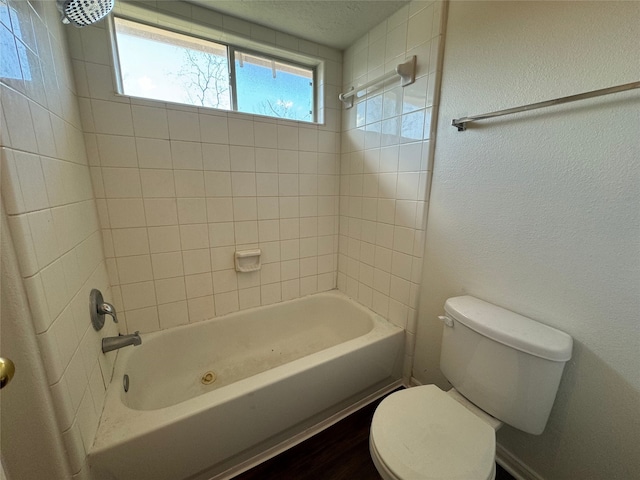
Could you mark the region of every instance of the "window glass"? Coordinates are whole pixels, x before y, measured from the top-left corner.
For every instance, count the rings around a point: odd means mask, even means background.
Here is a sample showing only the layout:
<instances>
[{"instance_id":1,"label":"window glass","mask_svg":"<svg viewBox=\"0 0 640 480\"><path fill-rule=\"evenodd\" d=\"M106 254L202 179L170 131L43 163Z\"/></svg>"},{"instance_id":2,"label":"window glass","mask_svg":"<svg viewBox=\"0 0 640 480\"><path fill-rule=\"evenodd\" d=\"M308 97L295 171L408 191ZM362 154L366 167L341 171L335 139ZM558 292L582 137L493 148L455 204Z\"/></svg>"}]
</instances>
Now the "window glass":
<instances>
[{"instance_id":1,"label":"window glass","mask_svg":"<svg viewBox=\"0 0 640 480\"><path fill-rule=\"evenodd\" d=\"M32 79L26 45L21 41L25 41L21 30L20 19L21 17L12 6L8 6L9 10L7 13L6 8L0 8L0 16L2 16L2 23L13 26L13 36L10 30L6 28L0 23L0 44L2 55L0 55L0 78L15 79L29 81L33 80Z\"/></svg>"},{"instance_id":2,"label":"window glass","mask_svg":"<svg viewBox=\"0 0 640 480\"><path fill-rule=\"evenodd\" d=\"M123 92L126 95L214 108L231 109L231 89L229 79L229 66L226 46L122 19L116 17L115 24Z\"/></svg>"},{"instance_id":3,"label":"window glass","mask_svg":"<svg viewBox=\"0 0 640 480\"><path fill-rule=\"evenodd\" d=\"M122 93L131 96L248 113L308 122L315 122L314 103L314 68L289 62L262 54L248 51L119 18L114 18ZM230 58L234 59L234 70L230 69Z\"/></svg>"},{"instance_id":4,"label":"window glass","mask_svg":"<svg viewBox=\"0 0 640 480\"><path fill-rule=\"evenodd\" d=\"M266 57L239 51L235 51L235 70L237 86L237 109L242 112L305 121L313 121L313 70L309 68L286 63Z\"/></svg>"}]
</instances>

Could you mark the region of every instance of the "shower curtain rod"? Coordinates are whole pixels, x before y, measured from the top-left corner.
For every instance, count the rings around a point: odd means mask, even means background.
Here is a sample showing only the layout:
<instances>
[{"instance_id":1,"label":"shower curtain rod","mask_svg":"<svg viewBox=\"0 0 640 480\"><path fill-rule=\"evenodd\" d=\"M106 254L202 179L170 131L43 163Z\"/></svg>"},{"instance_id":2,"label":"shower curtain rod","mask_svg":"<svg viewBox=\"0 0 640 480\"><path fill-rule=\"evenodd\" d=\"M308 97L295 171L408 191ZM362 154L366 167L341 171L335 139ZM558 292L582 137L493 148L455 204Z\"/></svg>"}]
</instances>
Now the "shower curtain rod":
<instances>
[{"instance_id":1,"label":"shower curtain rod","mask_svg":"<svg viewBox=\"0 0 640 480\"><path fill-rule=\"evenodd\" d=\"M414 55L403 63L397 65L395 69L388 72L370 81L356 87L357 88L352 87L349 91L338 95L339 100L345 104L345 108L348 109L353 106L353 98L357 92L364 90L372 86L387 80L397 75L399 75L402 79L401 86L406 86L415 82L416 60L416 56Z\"/></svg>"},{"instance_id":2,"label":"shower curtain rod","mask_svg":"<svg viewBox=\"0 0 640 480\"><path fill-rule=\"evenodd\" d=\"M451 125L455 127L460 131L465 131L467 123L511 114L526 111L552 106L614 93L640 88L640 81L592 91L531 104L479 115L464 117L452 120Z\"/></svg>"}]
</instances>

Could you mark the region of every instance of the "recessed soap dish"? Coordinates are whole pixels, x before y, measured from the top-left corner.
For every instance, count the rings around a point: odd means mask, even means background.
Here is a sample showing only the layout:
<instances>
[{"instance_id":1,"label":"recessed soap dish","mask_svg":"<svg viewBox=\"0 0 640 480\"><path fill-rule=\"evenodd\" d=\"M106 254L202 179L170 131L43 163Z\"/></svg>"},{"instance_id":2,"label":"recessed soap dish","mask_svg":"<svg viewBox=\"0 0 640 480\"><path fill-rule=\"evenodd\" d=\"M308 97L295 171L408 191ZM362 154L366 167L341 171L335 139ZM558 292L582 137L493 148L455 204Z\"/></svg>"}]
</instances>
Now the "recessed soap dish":
<instances>
[{"instance_id":1,"label":"recessed soap dish","mask_svg":"<svg viewBox=\"0 0 640 480\"><path fill-rule=\"evenodd\" d=\"M237 272L250 272L257 271L261 269L261 249L253 249L249 250L237 251L235 253L235 268Z\"/></svg>"}]
</instances>

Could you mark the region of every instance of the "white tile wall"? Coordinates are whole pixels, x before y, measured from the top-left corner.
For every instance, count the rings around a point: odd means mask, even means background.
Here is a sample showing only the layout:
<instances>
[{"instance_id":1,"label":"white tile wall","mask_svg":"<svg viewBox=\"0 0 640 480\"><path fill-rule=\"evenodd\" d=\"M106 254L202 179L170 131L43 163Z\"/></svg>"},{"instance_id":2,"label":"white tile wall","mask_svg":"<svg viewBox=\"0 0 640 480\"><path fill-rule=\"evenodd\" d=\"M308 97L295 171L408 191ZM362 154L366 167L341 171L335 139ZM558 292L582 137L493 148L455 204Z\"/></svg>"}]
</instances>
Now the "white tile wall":
<instances>
[{"instance_id":1,"label":"white tile wall","mask_svg":"<svg viewBox=\"0 0 640 480\"><path fill-rule=\"evenodd\" d=\"M102 24L72 31L68 39L76 78L92 87L78 90L86 139L90 148L91 174L98 205L110 279L114 287L116 307L122 311L123 327L128 331L153 331L336 287L337 274L340 132L338 109L335 99L324 105L325 124L313 125L208 109L115 96L112 82L92 83L92 74L112 76L109 43ZM341 53L222 15L213 15L194 5L176 10L171 2L158 2L158 6L186 20L210 18L211 25L272 45L284 38L293 52L314 52L323 57L328 73L322 86L337 92L341 83ZM263 248L263 271L251 274L236 274L233 259L234 250L257 247ZM190 27L195 30L201 27L194 21ZM116 8L128 9L126 2Z\"/></svg>"},{"instance_id":2,"label":"white tile wall","mask_svg":"<svg viewBox=\"0 0 640 480\"><path fill-rule=\"evenodd\" d=\"M442 2L422 2L414 1L374 28L344 52L343 85L345 89L371 80L413 55L417 56L416 83L402 89L396 79L357 97L354 107L343 111L342 125L338 288L406 330L405 377L410 376L415 339L418 297L431 166L429 145L434 108L433 93L438 63L437 53L441 39Z\"/></svg>"},{"instance_id":3,"label":"white tile wall","mask_svg":"<svg viewBox=\"0 0 640 480\"><path fill-rule=\"evenodd\" d=\"M3 63L3 74L0 80L2 120L1 134L2 194L31 310L59 427L63 437L73 478L88 478L86 453L93 441L104 399L105 389L111 378L113 354L106 356L100 352L100 336L117 334L113 322L98 334L91 326L87 307L90 288L100 288L107 299L111 297L90 173L70 59L66 44L66 30L62 25L54 2L0 1L1 56ZM132 178L125 183L111 184L103 193L111 198L123 197L139 187ZM110 149L126 162L126 144L103 143L105 151ZM112 178L124 165L113 163L105 174Z\"/></svg>"}]
</instances>

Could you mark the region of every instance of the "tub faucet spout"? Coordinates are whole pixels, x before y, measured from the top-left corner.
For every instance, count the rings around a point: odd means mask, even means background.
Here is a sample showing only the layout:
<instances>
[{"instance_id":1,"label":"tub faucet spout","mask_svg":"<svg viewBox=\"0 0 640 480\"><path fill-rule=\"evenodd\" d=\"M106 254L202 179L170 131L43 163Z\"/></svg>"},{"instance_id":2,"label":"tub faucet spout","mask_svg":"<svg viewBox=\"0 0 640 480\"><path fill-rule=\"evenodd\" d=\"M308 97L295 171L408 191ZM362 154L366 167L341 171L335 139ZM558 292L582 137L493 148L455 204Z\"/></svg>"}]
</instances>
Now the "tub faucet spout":
<instances>
[{"instance_id":1,"label":"tub faucet spout","mask_svg":"<svg viewBox=\"0 0 640 480\"><path fill-rule=\"evenodd\" d=\"M105 353L130 345L136 346L141 344L142 340L139 334L139 331L137 331L133 334L125 335L120 335L113 337L104 337L102 340L102 349L103 353Z\"/></svg>"}]
</instances>

